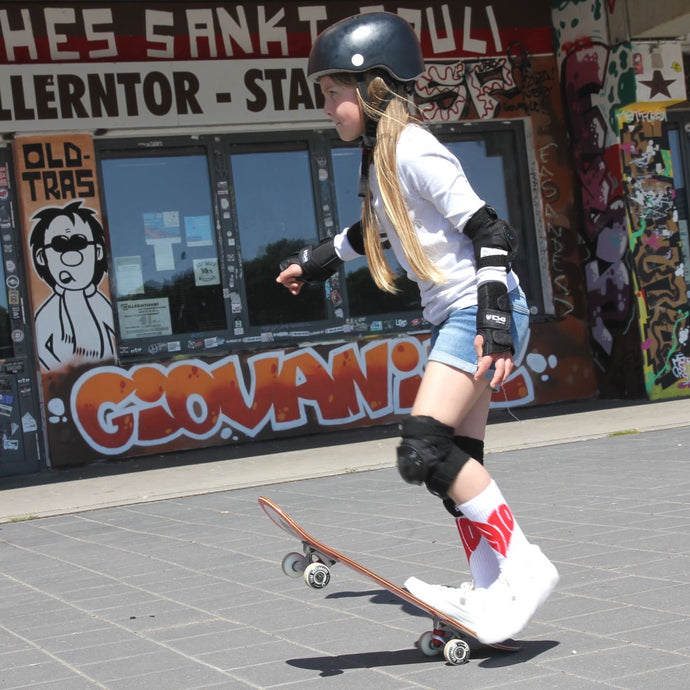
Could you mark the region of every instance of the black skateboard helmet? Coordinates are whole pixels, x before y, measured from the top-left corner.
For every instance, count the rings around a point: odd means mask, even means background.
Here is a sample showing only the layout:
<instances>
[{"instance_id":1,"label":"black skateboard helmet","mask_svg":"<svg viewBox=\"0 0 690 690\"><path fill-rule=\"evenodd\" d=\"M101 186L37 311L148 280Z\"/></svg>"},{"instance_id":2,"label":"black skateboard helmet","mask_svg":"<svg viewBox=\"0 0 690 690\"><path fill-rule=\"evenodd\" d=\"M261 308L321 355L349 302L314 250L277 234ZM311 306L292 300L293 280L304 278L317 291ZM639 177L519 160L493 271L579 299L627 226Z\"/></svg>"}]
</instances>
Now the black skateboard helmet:
<instances>
[{"instance_id":1,"label":"black skateboard helmet","mask_svg":"<svg viewBox=\"0 0 690 690\"><path fill-rule=\"evenodd\" d=\"M410 24L396 14L385 12L374 12L352 16L339 21L325 29L315 40L308 60L307 75L316 81L325 75L342 72L362 73L375 68L384 70L397 82L404 83L414 81L424 70L422 51L416 35Z\"/></svg>"}]
</instances>

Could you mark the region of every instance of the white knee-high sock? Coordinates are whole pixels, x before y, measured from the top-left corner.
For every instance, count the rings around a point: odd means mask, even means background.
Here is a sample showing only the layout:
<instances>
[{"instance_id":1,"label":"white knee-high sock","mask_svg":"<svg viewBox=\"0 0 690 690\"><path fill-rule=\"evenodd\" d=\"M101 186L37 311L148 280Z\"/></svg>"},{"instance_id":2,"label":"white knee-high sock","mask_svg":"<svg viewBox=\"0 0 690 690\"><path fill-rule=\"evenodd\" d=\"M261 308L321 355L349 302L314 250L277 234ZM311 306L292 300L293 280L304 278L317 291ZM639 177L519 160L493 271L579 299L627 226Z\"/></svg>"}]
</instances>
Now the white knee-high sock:
<instances>
[{"instance_id":1,"label":"white knee-high sock","mask_svg":"<svg viewBox=\"0 0 690 690\"><path fill-rule=\"evenodd\" d=\"M465 551L474 583L476 588L488 588L497 578L500 573L496 556L486 539L473 528L473 523L467 518L463 516L456 518L456 523Z\"/></svg>"},{"instance_id":2,"label":"white knee-high sock","mask_svg":"<svg viewBox=\"0 0 690 690\"><path fill-rule=\"evenodd\" d=\"M492 480L487 488L471 500L458 506L468 523L459 518L458 524L465 547L469 554L471 566L473 558L477 558L477 565L486 566L487 555L485 549L489 547L489 555L493 554L498 570L502 569L504 562L528 546L529 542L520 528L496 483ZM492 573L488 567L485 575L481 574L480 579L485 583ZM468 552L468 543L471 548Z\"/></svg>"}]
</instances>

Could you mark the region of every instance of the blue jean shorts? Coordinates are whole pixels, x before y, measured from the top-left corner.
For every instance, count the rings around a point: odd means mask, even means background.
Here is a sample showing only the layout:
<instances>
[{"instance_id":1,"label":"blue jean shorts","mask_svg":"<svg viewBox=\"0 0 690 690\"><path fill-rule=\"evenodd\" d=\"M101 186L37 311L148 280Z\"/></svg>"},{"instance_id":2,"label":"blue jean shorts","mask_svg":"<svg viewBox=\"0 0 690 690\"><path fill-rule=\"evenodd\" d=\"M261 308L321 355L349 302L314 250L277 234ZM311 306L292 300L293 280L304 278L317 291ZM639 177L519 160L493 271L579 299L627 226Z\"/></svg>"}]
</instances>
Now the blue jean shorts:
<instances>
[{"instance_id":1,"label":"blue jean shorts","mask_svg":"<svg viewBox=\"0 0 690 690\"><path fill-rule=\"evenodd\" d=\"M477 355L473 345L477 332L476 324L477 306L454 310L440 326L432 326L431 333L429 360L437 361L474 375L477 368ZM512 309L512 321L510 330L514 345L515 353L520 353L529 330L529 309L523 290L518 286L509 293L509 297ZM492 367L486 376L490 378L494 368Z\"/></svg>"}]
</instances>

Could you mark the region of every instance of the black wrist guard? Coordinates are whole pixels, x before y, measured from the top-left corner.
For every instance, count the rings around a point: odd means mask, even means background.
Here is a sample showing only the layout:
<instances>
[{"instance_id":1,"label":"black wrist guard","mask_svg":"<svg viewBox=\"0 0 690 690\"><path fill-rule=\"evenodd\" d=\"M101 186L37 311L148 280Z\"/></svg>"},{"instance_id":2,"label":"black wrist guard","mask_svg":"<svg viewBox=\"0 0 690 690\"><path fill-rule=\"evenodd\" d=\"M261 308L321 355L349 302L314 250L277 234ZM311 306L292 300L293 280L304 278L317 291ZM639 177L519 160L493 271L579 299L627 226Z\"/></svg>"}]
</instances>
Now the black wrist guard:
<instances>
[{"instance_id":1,"label":"black wrist guard","mask_svg":"<svg viewBox=\"0 0 690 690\"><path fill-rule=\"evenodd\" d=\"M514 348L510 332L511 322L511 308L506 286L499 282L492 281L478 285L477 333L482 336L484 340L482 354L487 355L508 351L514 354Z\"/></svg>"},{"instance_id":2,"label":"black wrist guard","mask_svg":"<svg viewBox=\"0 0 690 690\"><path fill-rule=\"evenodd\" d=\"M302 270L302 280L306 282L324 282L329 278L339 269L343 262L337 255L335 251L333 238L327 238L316 245L303 247L299 252L284 259L280 264L281 272L294 263L299 265Z\"/></svg>"}]
</instances>

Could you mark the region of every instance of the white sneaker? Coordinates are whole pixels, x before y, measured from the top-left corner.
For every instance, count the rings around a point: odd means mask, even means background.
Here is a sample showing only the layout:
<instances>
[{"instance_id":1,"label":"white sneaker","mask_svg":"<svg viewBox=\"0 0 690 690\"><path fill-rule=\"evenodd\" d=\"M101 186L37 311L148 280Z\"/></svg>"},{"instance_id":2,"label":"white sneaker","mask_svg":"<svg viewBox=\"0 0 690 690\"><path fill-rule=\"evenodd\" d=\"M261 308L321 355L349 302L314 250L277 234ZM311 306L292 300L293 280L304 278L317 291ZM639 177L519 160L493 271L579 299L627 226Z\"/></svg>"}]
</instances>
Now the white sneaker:
<instances>
[{"instance_id":1,"label":"white sneaker","mask_svg":"<svg viewBox=\"0 0 690 690\"><path fill-rule=\"evenodd\" d=\"M550 595L559 580L559 575L556 568L536 545L529 545L520 555L506 559L497 580L487 590L487 616L477 631L479 640L485 643L493 643L513 637L525 627L534 614Z\"/></svg>"},{"instance_id":2,"label":"white sneaker","mask_svg":"<svg viewBox=\"0 0 690 690\"><path fill-rule=\"evenodd\" d=\"M506 560L499 578L488 589L474 588L469 582L458 588L431 585L411 576L405 583L408 591L421 600L462 624L474 632L479 641L486 644L495 644L511 638L523 629L537 610L545 601L559 580L558 571L537 546L530 545L521 556Z\"/></svg>"},{"instance_id":3,"label":"white sneaker","mask_svg":"<svg viewBox=\"0 0 690 690\"><path fill-rule=\"evenodd\" d=\"M473 631L485 617L485 609L482 602L489 590L483 589L476 589L473 582L465 582L458 588L429 584L415 577L410 577L404 583L405 587L412 595Z\"/></svg>"}]
</instances>

